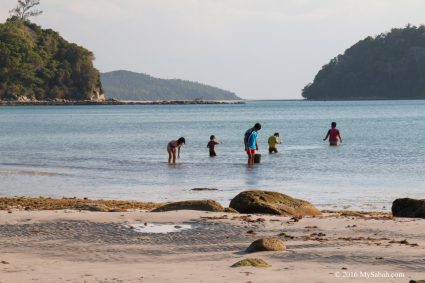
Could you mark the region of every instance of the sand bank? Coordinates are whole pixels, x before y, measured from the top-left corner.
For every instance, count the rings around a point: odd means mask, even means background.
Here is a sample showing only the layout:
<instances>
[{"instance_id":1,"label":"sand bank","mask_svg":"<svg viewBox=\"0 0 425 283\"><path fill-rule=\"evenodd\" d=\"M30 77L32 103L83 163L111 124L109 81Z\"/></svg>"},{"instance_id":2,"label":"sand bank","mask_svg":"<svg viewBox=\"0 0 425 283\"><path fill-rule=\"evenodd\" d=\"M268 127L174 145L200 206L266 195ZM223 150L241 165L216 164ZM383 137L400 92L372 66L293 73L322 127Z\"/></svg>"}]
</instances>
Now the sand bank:
<instances>
[{"instance_id":1,"label":"sand bank","mask_svg":"<svg viewBox=\"0 0 425 283\"><path fill-rule=\"evenodd\" d=\"M14 209L0 212L0 282L219 282L407 282L412 279L425 279L425 259L425 219L395 219L384 213L369 214L365 213L327 213L319 217L306 217L299 219L287 217L255 215L250 216L228 213L213 213L194 211L164 212L158 213L142 211L120 212L95 212L70 210L50 211L26 211ZM285 241L287 252L261 252L247 255L244 251L251 242L264 236L277 236ZM145 224L190 225L191 229L185 229L180 232L164 234L141 233L131 229L130 224ZM261 258L272 266L268 268L243 267L235 268L230 267L236 262L247 257ZM388 276L398 276L403 278L388 278Z\"/></svg>"}]
</instances>

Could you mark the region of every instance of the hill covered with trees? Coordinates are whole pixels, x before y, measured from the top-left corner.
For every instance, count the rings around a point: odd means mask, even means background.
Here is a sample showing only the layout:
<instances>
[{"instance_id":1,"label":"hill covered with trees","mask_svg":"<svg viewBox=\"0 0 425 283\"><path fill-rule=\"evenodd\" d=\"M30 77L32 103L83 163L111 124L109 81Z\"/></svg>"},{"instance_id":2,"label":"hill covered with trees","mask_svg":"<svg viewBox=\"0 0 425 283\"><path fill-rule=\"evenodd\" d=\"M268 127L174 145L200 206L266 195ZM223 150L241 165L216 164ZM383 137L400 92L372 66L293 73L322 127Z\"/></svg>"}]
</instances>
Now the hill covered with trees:
<instances>
[{"instance_id":1,"label":"hill covered with trees","mask_svg":"<svg viewBox=\"0 0 425 283\"><path fill-rule=\"evenodd\" d=\"M303 98L315 100L347 100L370 99L425 99L425 26L416 27L409 25L401 29L393 29L389 32L381 34L375 37L368 37L360 41L345 51L345 53L334 58L318 72L314 79L313 83L306 85L302 92Z\"/></svg>"},{"instance_id":2,"label":"hill covered with trees","mask_svg":"<svg viewBox=\"0 0 425 283\"><path fill-rule=\"evenodd\" d=\"M94 54L86 49L73 43L69 43L56 32L49 29L43 29L39 26L28 21L23 15L21 19L15 16L7 20L6 23L0 24L0 100L16 100L20 101L37 100L55 100L59 99L72 100L84 100L103 99L103 94L99 72L93 66Z\"/></svg>"},{"instance_id":3,"label":"hill covered with trees","mask_svg":"<svg viewBox=\"0 0 425 283\"><path fill-rule=\"evenodd\" d=\"M163 79L155 78L145 74L121 70L101 74L102 84L105 90L107 97L122 100L131 100L135 101L142 100L146 101L165 100L241 100L234 93L199 83L175 79Z\"/></svg>"}]
</instances>

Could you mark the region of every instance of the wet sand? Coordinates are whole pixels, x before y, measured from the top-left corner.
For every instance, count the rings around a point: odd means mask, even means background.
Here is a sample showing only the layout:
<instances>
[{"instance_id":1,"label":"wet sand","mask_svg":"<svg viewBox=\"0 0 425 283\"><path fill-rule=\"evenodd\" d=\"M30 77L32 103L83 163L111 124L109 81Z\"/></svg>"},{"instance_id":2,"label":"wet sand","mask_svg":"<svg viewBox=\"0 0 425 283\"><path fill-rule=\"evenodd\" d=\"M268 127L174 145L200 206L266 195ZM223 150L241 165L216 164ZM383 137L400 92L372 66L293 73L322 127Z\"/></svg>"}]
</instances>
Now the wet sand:
<instances>
[{"instance_id":1,"label":"wet sand","mask_svg":"<svg viewBox=\"0 0 425 283\"><path fill-rule=\"evenodd\" d=\"M118 212L95 212L72 210L28 211L20 209L0 210L0 282L219 282L406 282L425 278L425 219L399 219L390 217L387 213L327 213L319 217L305 217L301 219L288 217L253 215L249 216L230 213L213 213L194 211L162 212L158 213L144 211ZM263 252L248 254L244 252L251 242L266 236L276 236L285 241L287 252ZM166 234L141 233L131 229L129 224L158 224L191 225L192 229ZM243 267L237 268L230 267L233 263L248 257L261 258L273 266L268 268ZM388 278L388 276L403 276L403 278ZM378 277L367 279L367 275Z\"/></svg>"}]
</instances>

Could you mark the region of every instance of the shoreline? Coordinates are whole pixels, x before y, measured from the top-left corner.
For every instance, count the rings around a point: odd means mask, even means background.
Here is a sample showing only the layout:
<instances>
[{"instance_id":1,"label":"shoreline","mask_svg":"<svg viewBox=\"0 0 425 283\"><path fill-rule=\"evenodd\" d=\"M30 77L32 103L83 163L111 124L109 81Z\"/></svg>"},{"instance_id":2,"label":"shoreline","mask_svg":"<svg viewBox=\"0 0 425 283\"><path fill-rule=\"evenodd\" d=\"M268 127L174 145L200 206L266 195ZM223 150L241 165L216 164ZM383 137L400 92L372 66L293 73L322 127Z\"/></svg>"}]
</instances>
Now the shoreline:
<instances>
[{"instance_id":1,"label":"shoreline","mask_svg":"<svg viewBox=\"0 0 425 283\"><path fill-rule=\"evenodd\" d=\"M15 210L38 211L64 210L69 209L84 211L113 212L123 212L131 210L140 209L148 211L152 210L169 203L174 201L165 201L161 202L151 201L143 201L119 199L96 199L84 197L64 197L60 198L54 197L48 197L14 196L0 195L0 211ZM339 213L345 216L376 215L391 215L391 210L362 210L354 209L354 211L351 206L343 209L333 209L327 208L321 209L318 207L323 213ZM226 204L222 206L226 208Z\"/></svg>"},{"instance_id":2,"label":"shoreline","mask_svg":"<svg viewBox=\"0 0 425 283\"><path fill-rule=\"evenodd\" d=\"M226 105L237 104L245 104L245 100L228 100L230 101L224 100L171 100L149 101L127 101L121 100L110 99L103 101L93 101L89 100L81 101L64 101L60 100L56 101L0 101L0 106L52 106L85 105L197 105L222 104Z\"/></svg>"}]
</instances>

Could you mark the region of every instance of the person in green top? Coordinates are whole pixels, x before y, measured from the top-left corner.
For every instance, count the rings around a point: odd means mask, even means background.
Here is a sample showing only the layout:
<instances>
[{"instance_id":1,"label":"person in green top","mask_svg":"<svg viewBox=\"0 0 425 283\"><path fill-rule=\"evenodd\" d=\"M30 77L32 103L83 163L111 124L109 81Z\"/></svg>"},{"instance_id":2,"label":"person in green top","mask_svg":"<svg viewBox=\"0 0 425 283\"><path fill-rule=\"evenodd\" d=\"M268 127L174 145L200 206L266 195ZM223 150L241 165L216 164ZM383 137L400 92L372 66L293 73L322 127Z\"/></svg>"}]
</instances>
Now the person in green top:
<instances>
[{"instance_id":1,"label":"person in green top","mask_svg":"<svg viewBox=\"0 0 425 283\"><path fill-rule=\"evenodd\" d=\"M275 135L270 136L268 140L269 149L269 153L271 154L273 153L277 153L278 151L276 146L277 144L281 144L279 137L280 136L277 132L273 134Z\"/></svg>"}]
</instances>

